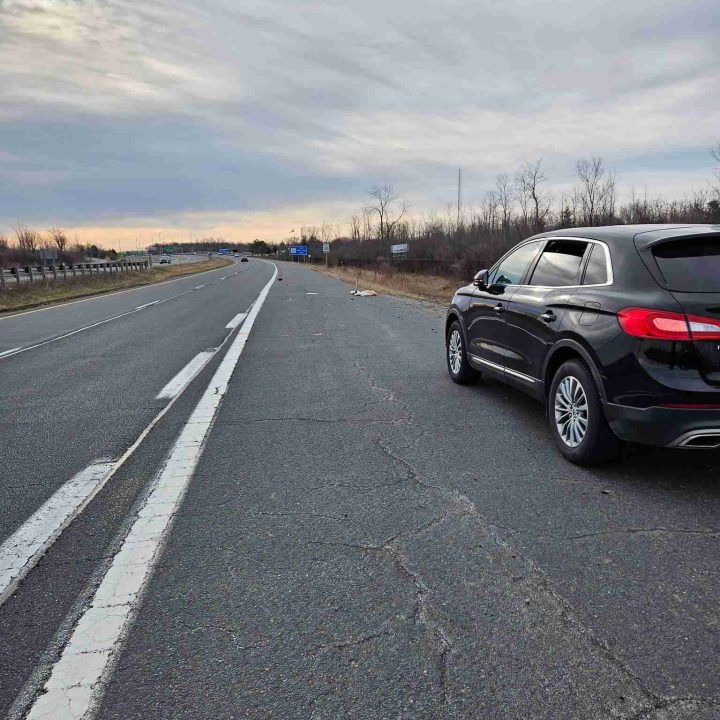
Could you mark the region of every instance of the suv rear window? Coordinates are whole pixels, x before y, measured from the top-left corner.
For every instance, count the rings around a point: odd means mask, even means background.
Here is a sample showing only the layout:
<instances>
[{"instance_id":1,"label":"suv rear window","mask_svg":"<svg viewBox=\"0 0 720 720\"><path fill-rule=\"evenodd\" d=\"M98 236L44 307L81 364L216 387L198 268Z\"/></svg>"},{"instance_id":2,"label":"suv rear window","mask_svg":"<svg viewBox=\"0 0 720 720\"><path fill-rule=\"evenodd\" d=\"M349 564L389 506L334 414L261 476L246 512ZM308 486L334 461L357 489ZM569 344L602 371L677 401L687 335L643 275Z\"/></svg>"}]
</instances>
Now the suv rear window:
<instances>
[{"instance_id":1,"label":"suv rear window","mask_svg":"<svg viewBox=\"0 0 720 720\"><path fill-rule=\"evenodd\" d=\"M665 242L653 248L653 255L668 287L672 290L683 292L720 292L720 236L706 237L699 238L686 238Z\"/></svg>"},{"instance_id":2,"label":"suv rear window","mask_svg":"<svg viewBox=\"0 0 720 720\"><path fill-rule=\"evenodd\" d=\"M607 263L605 251L602 246L595 244L590 249L590 256L586 268L583 281L583 285L598 285L608 283Z\"/></svg>"}]
</instances>

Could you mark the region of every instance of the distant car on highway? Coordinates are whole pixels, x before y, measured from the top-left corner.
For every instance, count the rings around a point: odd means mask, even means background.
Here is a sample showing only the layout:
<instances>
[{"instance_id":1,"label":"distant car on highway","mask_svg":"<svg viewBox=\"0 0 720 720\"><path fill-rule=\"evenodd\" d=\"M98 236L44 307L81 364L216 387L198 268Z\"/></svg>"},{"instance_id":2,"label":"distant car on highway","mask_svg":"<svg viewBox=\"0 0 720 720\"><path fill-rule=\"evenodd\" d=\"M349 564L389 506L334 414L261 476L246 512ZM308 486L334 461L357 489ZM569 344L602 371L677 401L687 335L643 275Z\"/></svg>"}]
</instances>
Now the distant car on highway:
<instances>
[{"instance_id":1,"label":"distant car on highway","mask_svg":"<svg viewBox=\"0 0 720 720\"><path fill-rule=\"evenodd\" d=\"M234 252L234 257L238 257L240 256L239 252L235 251L237 252Z\"/></svg>"},{"instance_id":2,"label":"distant car on highway","mask_svg":"<svg viewBox=\"0 0 720 720\"><path fill-rule=\"evenodd\" d=\"M248 262L248 258L245 256L243 256L240 261L241 262Z\"/></svg>"},{"instance_id":3,"label":"distant car on highway","mask_svg":"<svg viewBox=\"0 0 720 720\"><path fill-rule=\"evenodd\" d=\"M487 270L477 272L473 284L456 291L446 321L447 366L452 379L459 384L471 382L483 372L522 389L545 404L551 432L562 455L579 464L590 464L617 455L622 440L678 448L715 448L720 446L720 225L672 226L649 225L575 229L541 234L523 241Z\"/></svg>"},{"instance_id":4,"label":"distant car on highway","mask_svg":"<svg viewBox=\"0 0 720 720\"><path fill-rule=\"evenodd\" d=\"M162 254L160 257L159 264L171 264L171 258L170 256L166 254Z\"/></svg>"}]
</instances>

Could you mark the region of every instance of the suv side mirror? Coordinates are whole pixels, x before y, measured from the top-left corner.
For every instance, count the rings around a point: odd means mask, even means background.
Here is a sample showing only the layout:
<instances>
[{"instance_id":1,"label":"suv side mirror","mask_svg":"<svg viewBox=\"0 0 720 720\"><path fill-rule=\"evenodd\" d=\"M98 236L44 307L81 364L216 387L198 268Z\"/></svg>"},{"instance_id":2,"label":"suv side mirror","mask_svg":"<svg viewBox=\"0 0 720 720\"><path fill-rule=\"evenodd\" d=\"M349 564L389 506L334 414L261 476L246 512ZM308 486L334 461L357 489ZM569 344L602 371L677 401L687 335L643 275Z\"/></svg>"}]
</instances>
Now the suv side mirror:
<instances>
[{"instance_id":1,"label":"suv side mirror","mask_svg":"<svg viewBox=\"0 0 720 720\"><path fill-rule=\"evenodd\" d=\"M488 270L486 269L481 270L474 276L473 283L476 286L480 289L487 289L487 284Z\"/></svg>"}]
</instances>

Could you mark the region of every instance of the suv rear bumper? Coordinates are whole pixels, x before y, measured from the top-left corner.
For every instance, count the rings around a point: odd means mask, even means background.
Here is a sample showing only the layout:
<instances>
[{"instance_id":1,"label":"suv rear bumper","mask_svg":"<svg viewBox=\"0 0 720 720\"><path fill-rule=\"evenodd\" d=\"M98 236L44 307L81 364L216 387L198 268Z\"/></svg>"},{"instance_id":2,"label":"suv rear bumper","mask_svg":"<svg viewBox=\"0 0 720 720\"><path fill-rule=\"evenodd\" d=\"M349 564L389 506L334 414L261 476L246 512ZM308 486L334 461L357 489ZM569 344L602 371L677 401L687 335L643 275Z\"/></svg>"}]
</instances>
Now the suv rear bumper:
<instances>
[{"instance_id":1,"label":"suv rear bumper","mask_svg":"<svg viewBox=\"0 0 720 720\"><path fill-rule=\"evenodd\" d=\"M720 446L720 409L693 409L656 407L642 408L605 403L604 407L607 420L614 433L623 440L651 445L687 448L711 448Z\"/></svg>"}]
</instances>

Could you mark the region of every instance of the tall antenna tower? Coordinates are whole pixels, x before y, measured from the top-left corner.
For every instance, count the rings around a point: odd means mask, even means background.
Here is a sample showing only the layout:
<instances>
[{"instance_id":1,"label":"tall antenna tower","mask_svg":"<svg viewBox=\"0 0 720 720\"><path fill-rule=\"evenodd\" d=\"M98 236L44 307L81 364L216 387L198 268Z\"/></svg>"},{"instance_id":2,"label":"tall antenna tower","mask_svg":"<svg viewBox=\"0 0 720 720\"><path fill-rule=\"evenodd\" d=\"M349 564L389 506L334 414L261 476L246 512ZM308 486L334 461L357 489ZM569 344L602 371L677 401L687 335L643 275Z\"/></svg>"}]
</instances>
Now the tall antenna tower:
<instances>
[{"instance_id":1,"label":"tall antenna tower","mask_svg":"<svg viewBox=\"0 0 720 720\"><path fill-rule=\"evenodd\" d=\"M462 196L462 171L460 166L458 172L458 187L457 210L457 223L459 227L461 220Z\"/></svg>"}]
</instances>

